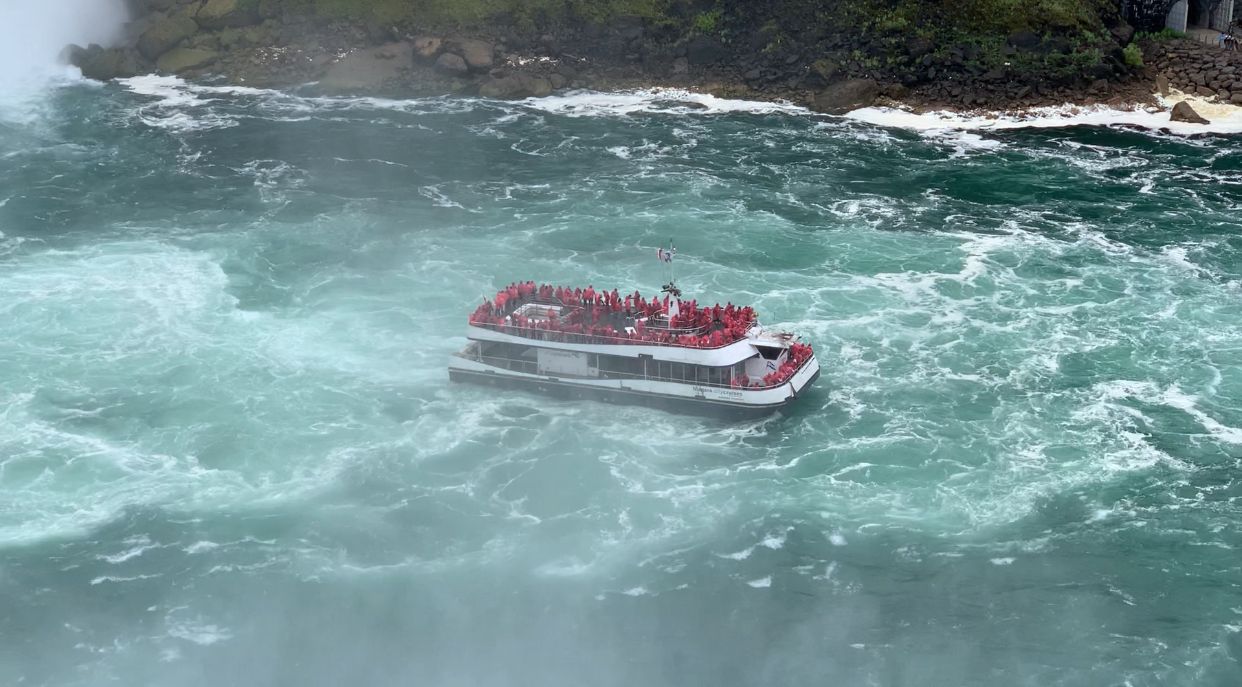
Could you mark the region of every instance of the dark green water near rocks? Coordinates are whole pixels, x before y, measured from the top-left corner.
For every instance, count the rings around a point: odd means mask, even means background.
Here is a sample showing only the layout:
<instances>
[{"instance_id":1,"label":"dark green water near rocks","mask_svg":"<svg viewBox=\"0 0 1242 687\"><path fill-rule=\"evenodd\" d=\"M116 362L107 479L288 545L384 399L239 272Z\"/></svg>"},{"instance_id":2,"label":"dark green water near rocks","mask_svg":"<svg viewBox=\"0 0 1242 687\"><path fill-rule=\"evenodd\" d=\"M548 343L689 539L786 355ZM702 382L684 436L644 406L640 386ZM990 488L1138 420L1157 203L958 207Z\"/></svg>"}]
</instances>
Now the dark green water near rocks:
<instances>
[{"instance_id":1,"label":"dark green water near rocks","mask_svg":"<svg viewBox=\"0 0 1242 687\"><path fill-rule=\"evenodd\" d=\"M538 102L327 100L146 78L104 87L71 82L0 104L0 685L1235 685L1242 682L1242 480L1242 138L1183 137L1104 127L920 134L769 106L698 99L706 110L659 94L578 94ZM673 237L682 288L700 300L754 303L765 323L792 328L816 344L824 376L790 413L747 425L448 384L446 358L464 344L465 317L483 295L519 278L654 291L664 278L654 248Z\"/></svg>"}]
</instances>

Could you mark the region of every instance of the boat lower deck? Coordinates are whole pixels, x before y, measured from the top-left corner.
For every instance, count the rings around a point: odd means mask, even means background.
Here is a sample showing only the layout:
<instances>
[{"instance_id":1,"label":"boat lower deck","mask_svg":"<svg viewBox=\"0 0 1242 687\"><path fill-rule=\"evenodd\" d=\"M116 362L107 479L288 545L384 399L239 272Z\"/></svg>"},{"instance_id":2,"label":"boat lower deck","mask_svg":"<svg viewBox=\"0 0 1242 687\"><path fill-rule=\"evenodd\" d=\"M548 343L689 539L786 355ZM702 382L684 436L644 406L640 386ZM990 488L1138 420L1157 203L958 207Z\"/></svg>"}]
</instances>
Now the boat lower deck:
<instances>
[{"instance_id":1,"label":"boat lower deck","mask_svg":"<svg viewBox=\"0 0 1242 687\"><path fill-rule=\"evenodd\" d=\"M789 404L819 376L819 364L813 357L788 383L764 389L732 388L666 380L586 378L544 373L540 374L531 368L525 371L497 365L465 355L457 355L449 366L450 380L537 391L567 398L575 398L654 407L659 409L732 419L751 419L767 416Z\"/></svg>"}]
</instances>

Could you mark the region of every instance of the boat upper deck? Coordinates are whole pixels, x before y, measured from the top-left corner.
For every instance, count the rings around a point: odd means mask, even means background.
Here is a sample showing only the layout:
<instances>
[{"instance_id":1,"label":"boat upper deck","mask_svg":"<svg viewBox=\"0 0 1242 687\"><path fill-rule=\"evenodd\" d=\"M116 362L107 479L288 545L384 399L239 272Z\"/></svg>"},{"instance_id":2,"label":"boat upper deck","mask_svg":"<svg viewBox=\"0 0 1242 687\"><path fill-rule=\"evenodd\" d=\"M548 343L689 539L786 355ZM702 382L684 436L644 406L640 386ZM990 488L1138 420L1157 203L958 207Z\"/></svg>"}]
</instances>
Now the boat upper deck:
<instances>
[{"instance_id":1,"label":"boat upper deck","mask_svg":"<svg viewBox=\"0 0 1242 687\"><path fill-rule=\"evenodd\" d=\"M688 301L672 296L646 298L639 292L622 295L615 291L596 291L591 285L585 289L560 287L524 282L499 291L494 300L485 300L468 318L471 325L537 340L585 344L648 345L706 349L720 348L744 339L757 323L753 308L732 305L699 306L695 300Z\"/></svg>"}]
</instances>

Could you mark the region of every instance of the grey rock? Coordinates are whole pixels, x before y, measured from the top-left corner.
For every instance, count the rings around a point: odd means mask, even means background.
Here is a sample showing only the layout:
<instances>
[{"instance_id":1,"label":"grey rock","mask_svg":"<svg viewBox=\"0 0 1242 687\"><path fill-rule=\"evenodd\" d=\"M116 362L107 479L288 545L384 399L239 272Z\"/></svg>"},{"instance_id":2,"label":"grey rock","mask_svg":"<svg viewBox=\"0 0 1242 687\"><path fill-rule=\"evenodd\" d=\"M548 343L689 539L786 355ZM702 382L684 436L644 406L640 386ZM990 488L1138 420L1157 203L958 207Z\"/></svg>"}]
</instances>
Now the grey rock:
<instances>
[{"instance_id":1,"label":"grey rock","mask_svg":"<svg viewBox=\"0 0 1242 687\"><path fill-rule=\"evenodd\" d=\"M1188 103L1183 101L1176 104L1171 110L1170 121L1203 124L1209 124L1210 122L1198 114Z\"/></svg>"},{"instance_id":2,"label":"grey rock","mask_svg":"<svg viewBox=\"0 0 1242 687\"><path fill-rule=\"evenodd\" d=\"M85 78L102 81L135 76L140 72L138 56L132 49L118 48L103 48L95 43L85 48L74 45L68 46L65 52L66 61L79 68Z\"/></svg>"},{"instance_id":3,"label":"grey rock","mask_svg":"<svg viewBox=\"0 0 1242 687\"><path fill-rule=\"evenodd\" d=\"M219 54L213 51L191 48L175 48L161 56L157 61L156 65L160 72L175 74L208 66L218 60Z\"/></svg>"},{"instance_id":4,"label":"grey rock","mask_svg":"<svg viewBox=\"0 0 1242 687\"><path fill-rule=\"evenodd\" d=\"M1126 46L1132 41L1135 34L1135 28L1123 22L1118 25L1110 29L1110 32L1120 46Z\"/></svg>"},{"instance_id":5,"label":"grey rock","mask_svg":"<svg viewBox=\"0 0 1242 687\"><path fill-rule=\"evenodd\" d=\"M149 60L155 60L161 55L175 47L198 30L198 24L190 17L183 15L175 15L156 22L140 36L137 46L140 53Z\"/></svg>"},{"instance_id":6,"label":"grey rock","mask_svg":"<svg viewBox=\"0 0 1242 687\"><path fill-rule=\"evenodd\" d=\"M490 78L480 86L479 93L481 97L504 99L517 99L529 97L543 97L551 94L553 88L551 82L545 78L528 74L512 74L496 78Z\"/></svg>"},{"instance_id":7,"label":"grey rock","mask_svg":"<svg viewBox=\"0 0 1242 687\"><path fill-rule=\"evenodd\" d=\"M478 72L488 71L493 67L495 49L493 45L485 41L473 39L454 39L446 42L445 49L460 55L470 70Z\"/></svg>"},{"instance_id":8,"label":"grey rock","mask_svg":"<svg viewBox=\"0 0 1242 687\"><path fill-rule=\"evenodd\" d=\"M443 39L433 36L419 36L414 39L413 43L414 55L419 59L428 62L432 61L439 56L443 47Z\"/></svg>"},{"instance_id":9,"label":"grey rock","mask_svg":"<svg viewBox=\"0 0 1242 687\"><path fill-rule=\"evenodd\" d=\"M1170 84L1168 78L1163 75L1158 75L1155 81L1156 87L1159 94L1164 97L1168 96L1170 92Z\"/></svg>"},{"instance_id":10,"label":"grey rock","mask_svg":"<svg viewBox=\"0 0 1242 687\"><path fill-rule=\"evenodd\" d=\"M464 76L469 72L469 68L466 62L462 56L452 53L444 53L439 56L434 65L435 69L442 73L454 76Z\"/></svg>"},{"instance_id":11,"label":"grey rock","mask_svg":"<svg viewBox=\"0 0 1242 687\"><path fill-rule=\"evenodd\" d=\"M206 0L199 9L195 16L195 20L204 28L214 30L232 27L239 27L251 25L257 23L260 18L259 4L258 0Z\"/></svg>"},{"instance_id":12,"label":"grey rock","mask_svg":"<svg viewBox=\"0 0 1242 687\"><path fill-rule=\"evenodd\" d=\"M816 111L829 114L843 114L852 110L872 105L879 94L879 85L871 79L850 79L830 86L816 94L812 100L811 107Z\"/></svg>"},{"instance_id":13,"label":"grey rock","mask_svg":"<svg viewBox=\"0 0 1242 687\"><path fill-rule=\"evenodd\" d=\"M926 56L934 50L934 44L930 39L921 37L911 37L906 42L906 50L912 59L921 59Z\"/></svg>"},{"instance_id":14,"label":"grey rock","mask_svg":"<svg viewBox=\"0 0 1242 687\"><path fill-rule=\"evenodd\" d=\"M884 86L881 90L881 95L891 99L900 101L908 97L910 92L908 88L901 84L894 83Z\"/></svg>"}]
</instances>

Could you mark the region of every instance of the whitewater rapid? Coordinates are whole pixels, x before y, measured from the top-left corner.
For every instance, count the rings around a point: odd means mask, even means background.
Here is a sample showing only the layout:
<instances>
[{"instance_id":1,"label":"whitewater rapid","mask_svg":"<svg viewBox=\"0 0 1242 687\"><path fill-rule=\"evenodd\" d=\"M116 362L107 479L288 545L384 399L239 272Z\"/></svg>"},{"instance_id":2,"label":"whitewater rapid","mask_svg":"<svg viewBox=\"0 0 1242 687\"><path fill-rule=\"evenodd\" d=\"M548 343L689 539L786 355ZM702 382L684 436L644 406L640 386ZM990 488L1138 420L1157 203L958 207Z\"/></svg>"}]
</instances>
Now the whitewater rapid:
<instances>
[{"instance_id":1,"label":"whitewater rapid","mask_svg":"<svg viewBox=\"0 0 1242 687\"><path fill-rule=\"evenodd\" d=\"M1227 594L1239 545L1236 469L1242 446L1242 254L1235 235L1242 150L1235 135L1187 136L1121 126L897 125L680 92L570 93L539 100L320 98L148 76L105 85L68 81L31 100L5 99L0 181L0 591L12 602L0 619L3 684L311 684L416 682L434 684L718 684L1171 685L1230 684L1237 619ZM689 294L756 305L765 324L797 331L816 345L824 376L790 413L743 425L448 384L445 361L464 344L464 316L482 296L518 278L657 290L664 275L650 248L676 237L679 282Z\"/></svg>"}]
</instances>

